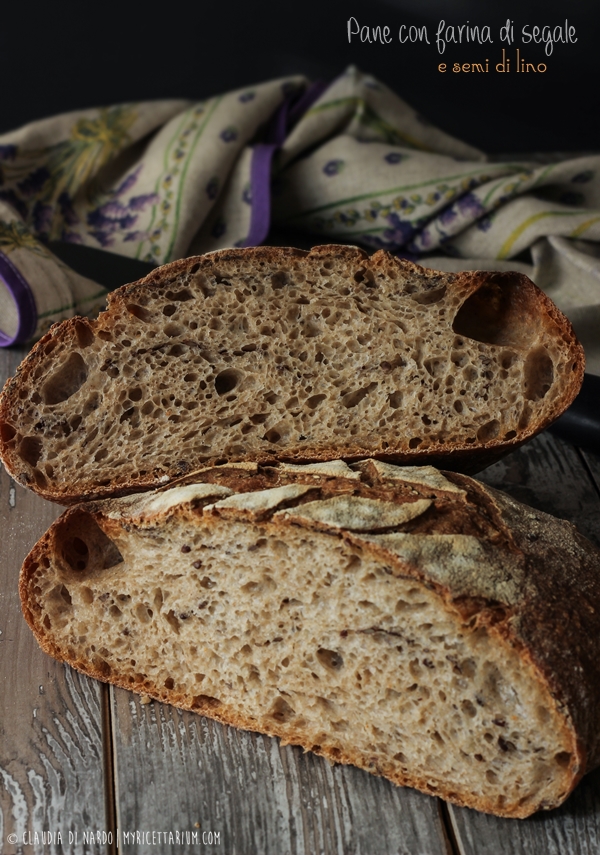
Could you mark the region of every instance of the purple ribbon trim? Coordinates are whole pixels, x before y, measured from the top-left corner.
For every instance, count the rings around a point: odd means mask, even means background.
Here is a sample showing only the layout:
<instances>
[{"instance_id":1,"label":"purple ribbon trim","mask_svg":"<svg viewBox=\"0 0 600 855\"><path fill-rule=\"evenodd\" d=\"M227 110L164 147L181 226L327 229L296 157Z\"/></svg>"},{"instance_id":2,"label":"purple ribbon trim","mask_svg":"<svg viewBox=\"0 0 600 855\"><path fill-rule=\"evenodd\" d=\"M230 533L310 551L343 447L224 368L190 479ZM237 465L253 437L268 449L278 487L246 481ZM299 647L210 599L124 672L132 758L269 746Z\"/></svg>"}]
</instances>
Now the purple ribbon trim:
<instances>
[{"instance_id":1,"label":"purple ribbon trim","mask_svg":"<svg viewBox=\"0 0 600 855\"><path fill-rule=\"evenodd\" d=\"M266 135L266 141L255 145L252 156L250 175L252 206L249 232L243 244L244 247L257 246L263 243L269 233L271 216L271 197L270 190L272 158L276 151L280 148L289 132L298 121L327 88L329 84L323 81L317 81L308 87L299 97L296 93L286 98L271 118Z\"/></svg>"},{"instance_id":2,"label":"purple ribbon trim","mask_svg":"<svg viewBox=\"0 0 600 855\"><path fill-rule=\"evenodd\" d=\"M6 347L12 344L25 342L33 336L37 325L37 309L33 293L29 285L20 272L4 253L0 252L0 276L16 304L18 316L18 330L12 338L0 329L0 347Z\"/></svg>"}]
</instances>

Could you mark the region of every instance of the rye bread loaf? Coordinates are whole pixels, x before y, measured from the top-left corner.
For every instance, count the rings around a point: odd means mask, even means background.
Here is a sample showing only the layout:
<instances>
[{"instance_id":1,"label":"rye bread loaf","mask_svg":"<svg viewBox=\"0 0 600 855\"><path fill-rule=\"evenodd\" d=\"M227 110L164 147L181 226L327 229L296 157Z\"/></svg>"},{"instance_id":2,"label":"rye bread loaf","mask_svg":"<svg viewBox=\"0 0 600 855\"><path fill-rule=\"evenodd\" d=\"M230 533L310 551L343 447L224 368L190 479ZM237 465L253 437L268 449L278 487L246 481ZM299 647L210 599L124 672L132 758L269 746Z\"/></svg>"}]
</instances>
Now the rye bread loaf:
<instances>
[{"instance_id":1,"label":"rye bread loaf","mask_svg":"<svg viewBox=\"0 0 600 855\"><path fill-rule=\"evenodd\" d=\"M569 405L579 389L584 369L583 353L567 320L544 294L521 274L476 272L446 275L379 252L370 257L353 247L323 246L310 251L275 248L228 250L175 262L110 295L108 310L95 321L77 317L52 328L24 361L0 398L0 455L13 478L44 496L62 503L118 495L158 486L203 465L244 460L303 462L372 457L398 463L430 463L475 472L545 427Z\"/></svg>"},{"instance_id":2,"label":"rye bread loaf","mask_svg":"<svg viewBox=\"0 0 600 855\"><path fill-rule=\"evenodd\" d=\"M341 461L306 466L241 464L207 468L196 480L161 491L79 505L64 512L26 558L19 583L24 614L43 650L89 675L237 726L274 735L338 762L354 764L393 781L483 811L519 818L561 804L584 773L600 763L600 553L569 524L527 507L469 477L425 467L401 467L371 460L349 466Z\"/></svg>"}]
</instances>

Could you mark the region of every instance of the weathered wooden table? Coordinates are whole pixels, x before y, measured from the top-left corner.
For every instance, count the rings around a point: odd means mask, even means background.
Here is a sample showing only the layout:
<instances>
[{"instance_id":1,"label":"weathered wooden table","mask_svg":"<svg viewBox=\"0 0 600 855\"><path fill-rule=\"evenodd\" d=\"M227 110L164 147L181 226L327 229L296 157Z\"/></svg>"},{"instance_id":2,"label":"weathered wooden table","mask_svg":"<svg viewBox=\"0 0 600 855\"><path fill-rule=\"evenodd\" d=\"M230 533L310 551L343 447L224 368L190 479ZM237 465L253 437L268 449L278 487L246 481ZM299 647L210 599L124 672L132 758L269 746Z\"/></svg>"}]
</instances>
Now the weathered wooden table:
<instances>
[{"instance_id":1,"label":"weathered wooden table","mask_svg":"<svg viewBox=\"0 0 600 855\"><path fill-rule=\"evenodd\" d=\"M561 809L526 820L504 820L457 808L411 790L400 788L354 768L337 765L260 735L236 731L201 717L153 702L144 705L140 697L86 678L41 653L21 615L17 591L18 572L25 554L61 510L17 485L2 471L0 475L0 711L0 853L19 853L223 853L227 855L315 855L319 853L389 855L596 855L600 852L600 770L589 775ZM575 522L586 536L600 544L600 460L545 433L480 475L483 480L540 509ZM13 348L0 352L0 380L13 373L24 352Z\"/></svg>"}]
</instances>

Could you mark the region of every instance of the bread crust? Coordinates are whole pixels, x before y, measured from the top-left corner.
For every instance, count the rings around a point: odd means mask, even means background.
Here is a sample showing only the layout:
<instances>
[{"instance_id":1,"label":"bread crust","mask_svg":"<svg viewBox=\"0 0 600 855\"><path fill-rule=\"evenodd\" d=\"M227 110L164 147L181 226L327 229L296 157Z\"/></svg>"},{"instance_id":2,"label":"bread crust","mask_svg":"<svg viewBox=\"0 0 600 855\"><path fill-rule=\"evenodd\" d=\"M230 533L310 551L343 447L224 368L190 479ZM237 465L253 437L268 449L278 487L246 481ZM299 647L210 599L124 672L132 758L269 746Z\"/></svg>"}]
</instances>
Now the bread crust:
<instances>
[{"instance_id":1,"label":"bread crust","mask_svg":"<svg viewBox=\"0 0 600 855\"><path fill-rule=\"evenodd\" d=\"M316 247L310 252L289 248L226 249L203 256L179 260L158 269L139 282L127 285L109 295L108 309L95 321L77 317L53 326L25 358L14 377L8 380L0 397L0 455L11 476L45 498L65 504L155 488L203 464L244 459L264 463L279 461L303 463L339 458L350 461L370 456L394 463L431 464L471 473L486 467L546 427L566 409L577 394L583 378L584 356L570 324L544 293L522 274L491 274L483 271L444 275L379 251L369 258L361 249L336 245ZM173 447L170 464L150 462L146 472L96 468L93 476L81 476L79 465L53 477L54 462L45 456L50 431L62 430L66 441L79 438L82 430L69 416L71 401L55 404L51 389L49 404L33 403L55 369L54 354L84 353L90 342L112 337L117 321L131 317L126 307L141 305L156 290L174 287L191 276L212 278L221 289L235 286L219 285L219 269L248 272L284 270L297 263L308 274L345 269L360 305L384 278L399 277L407 290L417 289L413 303L419 311L438 300L452 298L458 309L452 328L475 346L483 328L482 372L490 353L505 347L507 352L527 354L524 378L538 387L524 391L523 415L518 427L501 435L494 399L479 408L490 421L474 436L468 431L444 437L442 427L433 440L409 440L402 419L365 439L330 433L328 442L279 438L273 442L245 440L225 453L216 446L199 455L195 450L184 453ZM120 371L127 362L127 351L119 345L121 356L109 357L99 371ZM188 332L172 339L191 347L202 331ZM425 416L436 395L434 382L421 405ZM543 341L538 360L529 358L530 341ZM399 370L384 361L372 387L384 374ZM364 344L361 359L370 360L371 345ZM549 341L555 352L551 360L544 349ZM83 436L81 455L84 463L87 438ZM86 369L74 361L73 372ZM101 407L103 403L91 402L83 407ZM129 450L139 446L143 439L136 439ZM407 379L403 373L395 382L402 384ZM485 396L485 382L476 394ZM459 379L468 393L469 382ZM543 372L550 374L544 386ZM342 413L360 412L342 408ZM325 418L318 412L312 419Z\"/></svg>"},{"instance_id":2,"label":"bread crust","mask_svg":"<svg viewBox=\"0 0 600 855\"><path fill-rule=\"evenodd\" d=\"M108 536L117 539L121 529L133 526L157 527L172 513L191 519L199 512L193 501L162 505L157 497L170 495L171 491L124 500L107 500L70 508L57 520L24 561L19 584L24 615L43 650L88 675L242 728L263 732L328 757L332 761L353 764L393 781L480 811L519 818L561 804L584 774L600 764L600 552L569 524L526 506L464 475L442 471L437 487L419 474L425 470L397 474L377 461L366 461L344 474L301 471L299 467L273 466L210 467L196 476L196 483L215 484L236 494L303 484L310 489L295 502L325 501L348 496L398 504L428 500L432 505L407 527L411 533L476 535L490 561L486 566L470 565L456 574L448 565L419 564L401 555L386 540L299 515L285 504L278 514L256 507L243 510L224 500L219 508L201 513L210 528L230 519L260 519L284 540L289 525L328 533L380 556L396 577L413 578L438 594L446 609L472 630L484 627L502 650L517 652L523 669L529 672L557 714L565 751L572 756L562 772L561 797L551 802L510 803L501 807L493 800L445 785L432 786L425 776L404 774L395 763L381 764L346 746L315 745L302 731L271 722L269 726L242 714L232 706L205 696L190 697L143 680L133 683L116 673L107 671L56 644L43 624L35 587L40 568L63 549L68 530L79 530L82 515L91 516Z\"/></svg>"}]
</instances>

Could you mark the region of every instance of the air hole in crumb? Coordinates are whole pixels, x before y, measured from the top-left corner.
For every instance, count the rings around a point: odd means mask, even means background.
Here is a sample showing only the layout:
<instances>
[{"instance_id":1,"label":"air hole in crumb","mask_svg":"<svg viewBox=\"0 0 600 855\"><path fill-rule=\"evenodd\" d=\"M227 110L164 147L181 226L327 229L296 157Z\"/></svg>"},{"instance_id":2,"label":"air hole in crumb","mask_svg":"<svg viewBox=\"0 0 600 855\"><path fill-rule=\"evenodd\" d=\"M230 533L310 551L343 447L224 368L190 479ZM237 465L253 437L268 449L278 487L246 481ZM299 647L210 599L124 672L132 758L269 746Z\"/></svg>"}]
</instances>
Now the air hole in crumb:
<instances>
[{"instance_id":1,"label":"air hole in crumb","mask_svg":"<svg viewBox=\"0 0 600 855\"><path fill-rule=\"evenodd\" d=\"M169 323L164 328L164 333L169 337L174 337L179 335L183 333L183 328L179 324L173 323Z\"/></svg>"},{"instance_id":2,"label":"air hole in crumb","mask_svg":"<svg viewBox=\"0 0 600 855\"><path fill-rule=\"evenodd\" d=\"M512 752L516 750L516 746L510 741L505 739L501 736L499 736L497 741L500 748L503 752Z\"/></svg>"},{"instance_id":3,"label":"air hole in crumb","mask_svg":"<svg viewBox=\"0 0 600 855\"><path fill-rule=\"evenodd\" d=\"M271 708L270 715L272 718L281 723L285 723L295 716L295 711L285 699L281 696L276 699Z\"/></svg>"},{"instance_id":4,"label":"air hole in crumb","mask_svg":"<svg viewBox=\"0 0 600 855\"><path fill-rule=\"evenodd\" d=\"M177 292L169 291L166 292L166 298L174 302L185 302L193 299L192 293L187 289L183 289Z\"/></svg>"},{"instance_id":5,"label":"air hole in crumb","mask_svg":"<svg viewBox=\"0 0 600 855\"><path fill-rule=\"evenodd\" d=\"M90 551L86 542L79 537L74 537L66 542L65 547L64 554L68 564L75 570L84 570L87 566Z\"/></svg>"},{"instance_id":6,"label":"air hole in crumb","mask_svg":"<svg viewBox=\"0 0 600 855\"><path fill-rule=\"evenodd\" d=\"M308 408L313 410L317 408L326 397L326 394L318 394L310 397L306 400L306 404Z\"/></svg>"},{"instance_id":7,"label":"air hole in crumb","mask_svg":"<svg viewBox=\"0 0 600 855\"><path fill-rule=\"evenodd\" d=\"M414 438L411 438L408 444L409 448L413 449L419 446L422 442L422 438L416 437L412 437Z\"/></svg>"},{"instance_id":8,"label":"air hole in crumb","mask_svg":"<svg viewBox=\"0 0 600 855\"><path fill-rule=\"evenodd\" d=\"M500 364L503 369L507 370L513 365L517 358L517 354L512 351L503 351L500 355Z\"/></svg>"},{"instance_id":9,"label":"air hole in crumb","mask_svg":"<svg viewBox=\"0 0 600 855\"><path fill-rule=\"evenodd\" d=\"M552 385L554 378L554 367L553 362L548 353L544 347L538 347L530 352L527 357L524 368L524 379L525 397L531 401L537 401L543 399Z\"/></svg>"},{"instance_id":10,"label":"air hole in crumb","mask_svg":"<svg viewBox=\"0 0 600 855\"><path fill-rule=\"evenodd\" d=\"M497 437L500 429L500 425L499 420L495 419L486 423L479 428L477 432L477 439L481 442L486 442Z\"/></svg>"},{"instance_id":11,"label":"air hole in crumb","mask_svg":"<svg viewBox=\"0 0 600 855\"><path fill-rule=\"evenodd\" d=\"M135 618L141 623L144 624L150 623L153 616L153 612L147 604L139 603L133 610Z\"/></svg>"},{"instance_id":12,"label":"air hole in crumb","mask_svg":"<svg viewBox=\"0 0 600 855\"><path fill-rule=\"evenodd\" d=\"M341 669L343 665L343 658L339 652L322 648L317 649L317 658L320 664L328 670L337 671Z\"/></svg>"},{"instance_id":13,"label":"air hole in crumb","mask_svg":"<svg viewBox=\"0 0 600 855\"><path fill-rule=\"evenodd\" d=\"M82 387L87 378L87 366L80 354L76 352L72 352L59 368L46 381L42 386L40 391L44 404L51 405L60 403L68 399Z\"/></svg>"},{"instance_id":14,"label":"air hole in crumb","mask_svg":"<svg viewBox=\"0 0 600 855\"><path fill-rule=\"evenodd\" d=\"M226 369L217 375L214 382L216 391L219 396L222 396L231 391L237 386L241 379L241 373L234 369Z\"/></svg>"},{"instance_id":15,"label":"air hole in crumb","mask_svg":"<svg viewBox=\"0 0 600 855\"><path fill-rule=\"evenodd\" d=\"M417 293L411 295L412 300L421 305L428 305L440 302L444 297L446 293L446 287L445 285L441 287Z\"/></svg>"},{"instance_id":16,"label":"air hole in crumb","mask_svg":"<svg viewBox=\"0 0 600 855\"><path fill-rule=\"evenodd\" d=\"M64 524L66 530L63 536L62 556L68 566L79 574L86 570L91 572L108 569L122 562L123 558L115 544L100 528L93 518L85 512L73 512Z\"/></svg>"},{"instance_id":17,"label":"air hole in crumb","mask_svg":"<svg viewBox=\"0 0 600 855\"><path fill-rule=\"evenodd\" d=\"M366 387L348 393L343 396L341 401L343 406L347 408L352 408L358 405L373 389L377 387L377 382L372 382Z\"/></svg>"},{"instance_id":18,"label":"air hole in crumb","mask_svg":"<svg viewBox=\"0 0 600 855\"><path fill-rule=\"evenodd\" d=\"M150 311L143 307L136 304L128 304L126 307L127 311L135 317L144 322L148 322L152 320L152 315Z\"/></svg>"},{"instance_id":19,"label":"air hole in crumb","mask_svg":"<svg viewBox=\"0 0 600 855\"><path fill-rule=\"evenodd\" d=\"M218 699L214 697L207 695L201 694L193 697L192 702L192 708L200 707L198 708L208 707L209 709L213 709L221 705L222 702Z\"/></svg>"},{"instance_id":20,"label":"air hole in crumb","mask_svg":"<svg viewBox=\"0 0 600 855\"><path fill-rule=\"evenodd\" d=\"M16 436L16 432L15 428L11 425L7 423L3 423L0 427L0 436L4 442L8 443Z\"/></svg>"},{"instance_id":21,"label":"air hole in crumb","mask_svg":"<svg viewBox=\"0 0 600 855\"><path fill-rule=\"evenodd\" d=\"M72 598L69 591L65 585L59 585L52 590L50 594L50 599L60 600L65 604L69 606L72 605Z\"/></svg>"},{"instance_id":22,"label":"air hole in crumb","mask_svg":"<svg viewBox=\"0 0 600 855\"><path fill-rule=\"evenodd\" d=\"M278 290L284 287L289 283L290 279L289 274L285 271L278 271L271 276L271 282L273 289Z\"/></svg>"},{"instance_id":23,"label":"air hole in crumb","mask_svg":"<svg viewBox=\"0 0 600 855\"><path fill-rule=\"evenodd\" d=\"M82 601L87 605L91 604L94 600L94 596L93 592L90 588L86 586L82 586L79 590L79 594Z\"/></svg>"},{"instance_id":24,"label":"air hole in crumb","mask_svg":"<svg viewBox=\"0 0 600 855\"><path fill-rule=\"evenodd\" d=\"M523 346L531 340L532 329L535 325L536 317L518 274L508 273L493 273L486 279L475 293L468 297L456 314L452 327L456 334L489 344Z\"/></svg>"},{"instance_id":25,"label":"air hole in crumb","mask_svg":"<svg viewBox=\"0 0 600 855\"><path fill-rule=\"evenodd\" d=\"M19 445L19 455L23 461L34 467L36 466L41 455L42 445L41 439L35 437L27 436L22 439Z\"/></svg>"},{"instance_id":26,"label":"air hole in crumb","mask_svg":"<svg viewBox=\"0 0 600 855\"><path fill-rule=\"evenodd\" d=\"M461 706L463 713L473 719L476 715L477 711L475 706L470 700L466 699L462 701Z\"/></svg>"},{"instance_id":27,"label":"air hole in crumb","mask_svg":"<svg viewBox=\"0 0 600 855\"><path fill-rule=\"evenodd\" d=\"M85 348L91 345L94 341L94 335L87 320L83 319L77 319L75 322L75 331L79 346Z\"/></svg>"},{"instance_id":28,"label":"air hole in crumb","mask_svg":"<svg viewBox=\"0 0 600 855\"><path fill-rule=\"evenodd\" d=\"M521 415L519 419L518 426L519 430L522 430L528 427L531 419L532 413L531 407L529 403L525 403Z\"/></svg>"}]
</instances>

